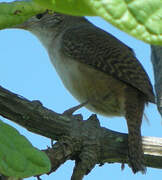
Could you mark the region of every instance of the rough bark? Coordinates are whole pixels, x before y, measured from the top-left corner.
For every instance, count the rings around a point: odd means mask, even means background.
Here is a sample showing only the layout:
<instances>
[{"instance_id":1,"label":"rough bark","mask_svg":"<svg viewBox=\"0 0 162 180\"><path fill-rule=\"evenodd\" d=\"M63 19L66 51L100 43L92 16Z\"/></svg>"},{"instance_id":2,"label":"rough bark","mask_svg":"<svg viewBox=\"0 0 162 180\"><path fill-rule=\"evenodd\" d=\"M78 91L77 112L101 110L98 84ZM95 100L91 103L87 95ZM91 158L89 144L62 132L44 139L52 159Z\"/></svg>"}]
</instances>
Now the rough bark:
<instances>
[{"instance_id":1,"label":"rough bark","mask_svg":"<svg viewBox=\"0 0 162 180\"><path fill-rule=\"evenodd\" d=\"M96 164L113 163L117 162L120 163L128 163L127 153L128 151L128 138L127 134L117 132L101 127L96 115L91 115L85 122L81 115L70 115L70 113L59 114L53 111L46 108L38 101L30 101L19 95L13 93L7 90L0 86L0 115L19 124L26 128L30 131L39 134L57 141L52 147L44 150L50 159L51 160L52 168L50 173L56 170L62 164L68 159L75 160L75 166L71 180L79 180L83 179L84 175L88 174ZM158 168L162 168L162 138L148 137L143 137L142 143L145 155L145 165L148 167Z\"/></svg>"}]
</instances>

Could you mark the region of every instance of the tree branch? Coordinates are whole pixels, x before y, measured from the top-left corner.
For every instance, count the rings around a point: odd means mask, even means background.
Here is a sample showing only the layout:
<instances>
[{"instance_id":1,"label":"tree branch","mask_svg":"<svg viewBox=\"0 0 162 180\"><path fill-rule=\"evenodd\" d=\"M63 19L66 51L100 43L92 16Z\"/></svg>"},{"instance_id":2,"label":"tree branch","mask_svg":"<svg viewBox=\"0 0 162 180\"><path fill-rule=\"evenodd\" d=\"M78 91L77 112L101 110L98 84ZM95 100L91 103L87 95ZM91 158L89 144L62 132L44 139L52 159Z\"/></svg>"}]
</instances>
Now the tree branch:
<instances>
[{"instance_id":1,"label":"tree branch","mask_svg":"<svg viewBox=\"0 0 162 180\"><path fill-rule=\"evenodd\" d=\"M1 87L0 88L0 115L17 123L28 129L30 131L58 141L50 148L44 150L50 159L51 160L52 168L50 173L54 171L62 164L68 159L75 160L75 166L73 174L71 179L74 180L82 179L84 175L88 174L91 170L96 164L112 163L116 162L121 163L128 163L127 154L128 149L127 142L127 134L117 132L101 127L96 115L92 115L88 120L84 121L83 120L81 115L59 114L53 111L46 108L38 101L30 101ZM143 137L143 145L145 156L145 165L149 167L162 168L162 138L148 137Z\"/></svg>"}]
</instances>

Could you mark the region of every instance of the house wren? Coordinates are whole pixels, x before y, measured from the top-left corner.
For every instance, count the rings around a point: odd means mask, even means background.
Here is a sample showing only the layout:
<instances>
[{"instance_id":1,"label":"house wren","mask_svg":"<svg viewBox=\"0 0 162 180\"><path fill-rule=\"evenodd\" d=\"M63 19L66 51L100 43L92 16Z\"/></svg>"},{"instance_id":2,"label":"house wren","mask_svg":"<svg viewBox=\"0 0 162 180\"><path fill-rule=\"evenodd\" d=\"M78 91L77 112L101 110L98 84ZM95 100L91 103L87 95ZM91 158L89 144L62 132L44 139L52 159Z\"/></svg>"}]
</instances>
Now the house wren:
<instances>
[{"instance_id":1,"label":"house wren","mask_svg":"<svg viewBox=\"0 0 162 180\"><path fill-rule=\"evenodd\" d=\"M92 24L82 17L77 17L55 13L52 14L44 13L33 17L21 25L17 25L17 28L21 28L29 31L38 37L47 50L50 58L64 85L77 100L82 103L88 100L87 108L93 112L106 116L125 116L128 127L128 160L133 172L135 173L139 171L145 172L144 160L144 156L142 148L141 127L143 113L145 104L149 102L155 103L155 100L153 90L148 76L140 63L135 56L133 51L128 47L110 34L100 29Z\"/></svg>"}]
</instances>

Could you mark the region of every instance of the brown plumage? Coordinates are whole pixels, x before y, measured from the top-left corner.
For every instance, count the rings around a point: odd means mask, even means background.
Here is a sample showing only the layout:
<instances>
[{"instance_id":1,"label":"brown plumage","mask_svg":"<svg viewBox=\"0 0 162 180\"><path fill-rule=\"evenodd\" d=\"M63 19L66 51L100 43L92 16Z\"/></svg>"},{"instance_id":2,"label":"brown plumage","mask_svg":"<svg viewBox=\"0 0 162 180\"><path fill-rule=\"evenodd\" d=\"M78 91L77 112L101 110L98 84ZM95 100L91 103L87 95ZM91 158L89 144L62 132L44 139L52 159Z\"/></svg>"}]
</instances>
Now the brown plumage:
<instances>
[{"instance_id":1,"label":"brown plumage","mask_svg":"<svg viewBox=\"0 0 162 180\"><path fill-rule=\"evenodd\" d=\"M88 104L86 107L92 111L107 116L125 116L128 127L128 146L129 148L128 153L129 163L134 173L140 171L145 172L144 160L144 156L142 148L141 131L141 127L144 105L150 102L154 103L155 101L151 83L148 76L140 63L135 56L132 50L120 41L108 33L100 29L88 22L85 18L79 17L75 17L56 13L50 15L46 13L41 16L34 17L18 27L26 29L30 31L37 36L46 48L49 54L50 58L65 86L71 93L72 95L82 103L88 100Z\"/></svg>"}]
</instances>

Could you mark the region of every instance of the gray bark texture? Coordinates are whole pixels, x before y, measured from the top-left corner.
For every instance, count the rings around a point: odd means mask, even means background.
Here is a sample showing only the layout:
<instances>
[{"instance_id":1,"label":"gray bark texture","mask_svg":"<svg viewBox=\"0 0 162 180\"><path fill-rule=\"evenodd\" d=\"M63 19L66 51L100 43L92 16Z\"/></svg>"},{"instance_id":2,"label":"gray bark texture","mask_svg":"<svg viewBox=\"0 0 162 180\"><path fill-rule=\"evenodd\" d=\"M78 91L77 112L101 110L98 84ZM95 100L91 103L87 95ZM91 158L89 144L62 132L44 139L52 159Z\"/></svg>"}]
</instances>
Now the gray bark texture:
<instances>
[{"instance_id":1,"label":"gray bark texture","mask_svg":"<svg viewBox=\"0 0 162 180\"><path fill-rule=\"evenodd\" d=\"M19 95L13 93L7 90L0 86L0 115L24 127L30 131L39 134L56 141L56 143L52 145L52 147L43 150L47 155L51 162L52 168L49 174L53 172L62 165L65 161L70 160L75 160L75 165L71 179L72 180L80 180L91 171L96 164L102 165L105 163L113 163L117 162L123 164L128 162L128 138L127 134L117 132L101 127L96 115L90 116L87 120L83 120L82 115L74 115L70 114L71 110L67 111L63 114L59 114L51 110L44 107L41 102L37 101L31 101ZM162 168L162 138L148 137L143 137L142 142L145 155L145 165L148 167L158 168Z\"/></svg>"}]
</instances>

